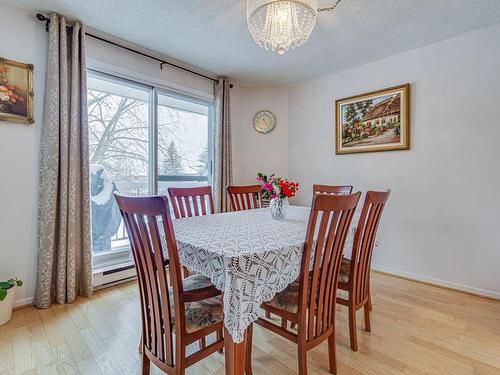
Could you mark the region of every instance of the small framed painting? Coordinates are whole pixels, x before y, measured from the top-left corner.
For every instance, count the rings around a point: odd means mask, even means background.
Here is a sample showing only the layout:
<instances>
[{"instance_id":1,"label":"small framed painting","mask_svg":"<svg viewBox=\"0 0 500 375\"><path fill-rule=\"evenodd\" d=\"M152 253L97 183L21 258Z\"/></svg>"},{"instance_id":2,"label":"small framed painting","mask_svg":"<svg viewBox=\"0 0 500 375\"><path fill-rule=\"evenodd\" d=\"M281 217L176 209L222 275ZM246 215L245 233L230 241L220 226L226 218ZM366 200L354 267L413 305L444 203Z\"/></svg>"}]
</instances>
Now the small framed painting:
<instances>
[{"instance_id":1,"label":"small framed painting","mask_svg":"<svg viewBox=\"0 0 500 375\"><path fill-rule=\"evenodd\" d=\"M382 151L407 150L410 146L409 105L410 84L405 84L394 87L336 100L336 154L341 154Z\"/></svg>"},{"instance_id":2,"label":"small framed painting","mask_svg":"<svg viewBox=\"0 0 500 375\"><path fill-rule=\"evenodd\" d=\"M7 121L34 124L33 107L34 94L33 89L33 73L34 67L30 64L26 64L5 59L0 57L0 121Z\"/></svg>"}]
</instances>

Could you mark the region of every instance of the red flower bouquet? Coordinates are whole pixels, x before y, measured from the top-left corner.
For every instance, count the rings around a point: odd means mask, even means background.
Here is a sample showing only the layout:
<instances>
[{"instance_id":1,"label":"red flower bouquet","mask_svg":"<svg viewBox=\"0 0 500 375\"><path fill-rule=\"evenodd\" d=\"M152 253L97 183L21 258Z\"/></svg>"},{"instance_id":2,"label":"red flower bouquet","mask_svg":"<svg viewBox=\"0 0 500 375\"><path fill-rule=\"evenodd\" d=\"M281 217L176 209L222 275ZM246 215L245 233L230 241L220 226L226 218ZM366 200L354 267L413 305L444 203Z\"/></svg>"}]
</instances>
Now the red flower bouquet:
<instances>
[{"instance_id":1,"label":"red flower bouquet","mask_svg":"<svg viewBox=\"0 0 500 375\"><path fill-rule=\"evenodd\" d=\"M299 182L293 182L282 178L273 174L269 178L265 175L261 173L258 173L257 181L260 183L262 190L262 195L264 199L285 198L290 198L294 196L298 190L299 186Z\"/></svg>"},{"instance_id":2,"label":"red flower bouquet","mask_svg":"<svg viewBox=\"0 0 500 375\"><path fill-rule=\"evenodd\" d=\"M271 174L269 178L261 173L259 173L257 179L261 186L263 199L270 199L271 214L275 220L280 220L285 219L289 207L288 198L294 197L300 185L296 182L293 182Z\"/></svg>"}]
</instances>

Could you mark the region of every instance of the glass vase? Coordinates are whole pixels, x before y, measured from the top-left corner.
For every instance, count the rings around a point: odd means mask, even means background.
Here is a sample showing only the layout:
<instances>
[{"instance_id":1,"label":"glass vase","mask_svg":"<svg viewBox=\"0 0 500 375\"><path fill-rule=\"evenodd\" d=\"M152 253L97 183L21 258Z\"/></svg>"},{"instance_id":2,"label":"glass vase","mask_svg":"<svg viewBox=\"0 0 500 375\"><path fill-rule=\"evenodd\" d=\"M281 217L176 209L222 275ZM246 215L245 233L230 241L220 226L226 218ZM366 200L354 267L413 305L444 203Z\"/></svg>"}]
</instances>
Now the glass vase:
<instances>
[{"instance_id":1,"label":"glass vase","mask_svg":"<svg viewBox=\"0 0 500 375\"><path fill-rule=\"evenodd\" d=\"M289 203L287 198L274 198L270 201L270 205L271 214L274 220L282 220L286 218L289 206Z\"/></svg>"}]
</instances>

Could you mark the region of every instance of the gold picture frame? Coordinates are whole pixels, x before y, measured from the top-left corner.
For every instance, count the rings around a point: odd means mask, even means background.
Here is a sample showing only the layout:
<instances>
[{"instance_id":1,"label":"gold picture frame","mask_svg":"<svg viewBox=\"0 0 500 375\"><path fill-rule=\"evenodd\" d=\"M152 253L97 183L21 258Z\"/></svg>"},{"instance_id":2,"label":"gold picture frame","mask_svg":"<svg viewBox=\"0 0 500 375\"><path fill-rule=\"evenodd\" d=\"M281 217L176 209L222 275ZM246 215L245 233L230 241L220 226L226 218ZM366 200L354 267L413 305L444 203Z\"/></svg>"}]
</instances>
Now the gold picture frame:
<instances>
[{"instance_id":1,"label":"gold picture frame","mask_svg":"<svg viewBox=\"0 0 500 375\"><path fill-rule=\"evenodd\" d=\"M410 146L410 83L401 85L336 100L335 104L336 108L336 132L336 154L344 154L402 150L408 150Z\"/></svg>"},{"instance_id":2,"label":"gold picture frame","mask_svg":"<svg viewBox=\"0 0 500 375\"><path fill-rule=\"evenodd\" d=\"M31 64L27 64L7 59L0 57L0 121L34 124L34 101L33 76L34 66Z\"/></svg>"}]
</instances>

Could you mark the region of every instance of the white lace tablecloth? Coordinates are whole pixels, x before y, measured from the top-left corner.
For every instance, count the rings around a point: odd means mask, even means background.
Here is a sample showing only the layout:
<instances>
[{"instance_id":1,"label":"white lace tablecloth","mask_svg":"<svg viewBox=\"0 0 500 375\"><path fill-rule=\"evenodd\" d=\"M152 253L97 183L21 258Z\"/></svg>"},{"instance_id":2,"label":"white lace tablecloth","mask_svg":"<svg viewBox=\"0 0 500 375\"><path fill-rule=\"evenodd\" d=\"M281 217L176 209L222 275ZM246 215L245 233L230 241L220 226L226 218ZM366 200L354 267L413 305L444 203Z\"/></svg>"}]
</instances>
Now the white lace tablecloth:
<instances>
[{"instance_id":1,"label":"white lace tablecloth","mask_svg":"<svg viewBox=\"0 0 500 375\"><path fill-rule=\"evenodd\" d=\"M236 343L242 342L245 329L259 317L259 309L262 302L271 300L277 293L283 290L299 276L301 259L310 209L306 207L290 206L287 219L280 221L273 220L268 208L179 219L173 221L181 263L190 269L208 277L216 287L224 293L224 324ZM346 249L350 247L347 243L352 243L353 231L351 228L346 244Z\"/></svg>"}]
</instances>

